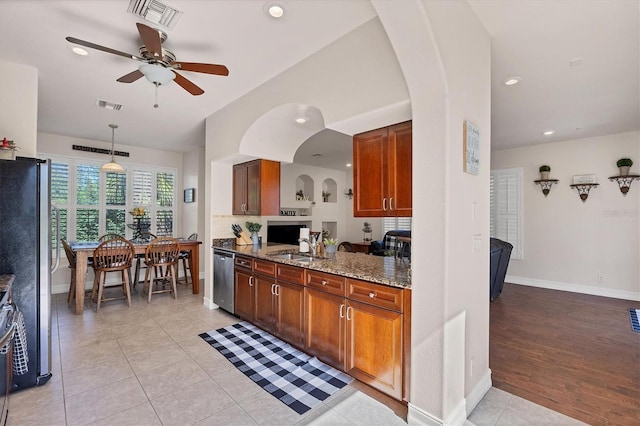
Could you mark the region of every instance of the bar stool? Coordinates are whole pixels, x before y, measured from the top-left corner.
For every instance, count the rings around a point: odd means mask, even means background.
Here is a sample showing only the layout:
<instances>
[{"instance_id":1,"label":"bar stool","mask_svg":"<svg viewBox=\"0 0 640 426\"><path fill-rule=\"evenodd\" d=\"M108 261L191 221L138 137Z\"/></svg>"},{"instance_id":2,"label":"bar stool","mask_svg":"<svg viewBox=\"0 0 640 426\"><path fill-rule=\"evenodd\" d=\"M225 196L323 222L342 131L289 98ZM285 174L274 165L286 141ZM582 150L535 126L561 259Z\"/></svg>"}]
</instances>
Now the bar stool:
<instances>
[{"instance_id":1,"label":"bar stool","mask_svg":"<svg viewBox=\"0 0 640 426\"><path fill-rule=\"evenodd\" d=\"M126 239L119 237L101 243L94 251L94 261L93 265L95 274L94 284L91 297L92 302L95 300L97 304L96 312L99 311L102 302L121 299L126 299L128 306L131 306L130 283L130 270L135 252L134 246ZM108 272L120 272L122 281L115 285L105 286L106 276ZM122 296L105 297L105 288L111 288L113 287L122 287Z\"/></svg>"},{"instance_id":2,"label":"bar stool","mask_svg":"<svg viewBox=\"0 0 640 426\"><path fill-rule=\"evenodd\" d=\"M177 290L176 286L178 262L180 250L180 246L177 239L170 237L159 237L152 241L147 247L145 253L145 261L146 267L144 287L143 290L148 292L148 303L150 303L152 294L168 292L173 293L175 299L177 299ZM155 277L151 278L152 270ZM169 289L165 287L169 284Z\"/></svg>"},{"instance_id":3,"label":"bar stool","mask_svg":"<svg viewBox=\"0 0 640 426\"><path fill-rule=\"evenodd\" d=\"M189 285L188 272L191 277L191 285L194 281L193 274L190 267L190 261L191 251L181 251L179 257L179 262L181 259L183 269L184 277L184 281L185 285ZM193 233L186 239L190 241L194 241L198 239L198 233Z\"/></svg>"}]
</instances>

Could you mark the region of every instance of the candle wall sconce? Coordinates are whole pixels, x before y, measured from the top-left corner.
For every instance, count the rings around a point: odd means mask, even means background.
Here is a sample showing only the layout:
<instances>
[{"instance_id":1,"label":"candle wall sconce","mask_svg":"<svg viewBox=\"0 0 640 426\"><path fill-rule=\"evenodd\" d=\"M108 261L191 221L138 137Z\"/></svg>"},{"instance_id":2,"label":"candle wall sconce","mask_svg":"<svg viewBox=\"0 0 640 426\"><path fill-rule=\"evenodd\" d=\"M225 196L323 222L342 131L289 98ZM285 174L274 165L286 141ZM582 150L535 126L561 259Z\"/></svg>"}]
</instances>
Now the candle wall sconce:
<instances>
[{"instance_id":1,"label":"candle wall sconce","mask_svg":"<svg viewBox=\"0 0 640 426\"><path fill-rule=\"evenodd\" d=\"M354 193L352 189L350 187L344 194L348 199L352 199L354 195Z\"/></svg>"},{"instance_id":2,"label":"candle wall sconce","mask_svg":"<svg viewBox=\"0 0 640 426\"><path fill-rule=\"evenodd\" d=\"M616 181L618 184L621 192L625 197L628 192L630 188L631 184L634 180L640 180L640 175L635 175L630 174L626 175L621 175L608 177L611 182Z\"/></svg>"},{"instance_id":3,"label":"candle wall sconce","mask_svg":"<svg viewBox=\"0 0 640 426\"><path fill-rule=\"evenodd\" d=\"M545 197L548 195L553 184L557 183L560 181L557 179L537 179L539 180L534 180L534 183L540 186Z\"/></svg>"},{"instance_id":4,"label":"candle wall sconce","mask_svg":"<svg viewBox=\"0 0 640 426\"><path fill-rule=\"evenodd\" d=\"M570 186L573 188L577 189L579 196L583 203L587 200L589 193L591 189L596 187L600 184L596 183L580 183L578 184L571 184Z\"/></svg>"}]
</instances>

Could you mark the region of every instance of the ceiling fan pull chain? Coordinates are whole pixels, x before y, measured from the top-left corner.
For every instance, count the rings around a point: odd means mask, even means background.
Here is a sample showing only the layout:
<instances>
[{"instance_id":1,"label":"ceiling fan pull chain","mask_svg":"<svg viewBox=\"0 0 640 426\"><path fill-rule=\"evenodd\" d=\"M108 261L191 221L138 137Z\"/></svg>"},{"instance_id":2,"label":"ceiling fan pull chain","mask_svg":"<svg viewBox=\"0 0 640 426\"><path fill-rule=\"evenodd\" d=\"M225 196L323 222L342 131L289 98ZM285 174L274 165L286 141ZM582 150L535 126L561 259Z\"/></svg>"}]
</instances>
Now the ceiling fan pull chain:
<instances>
[{"instance_id":1,"label":"ceiling fan pull chain","mask_svg":"<svg viewBox=\"0 0 640 426\"><path fill-rule=\"evenodd\" d=\"M154 83L155 89L155 99L154 108L158 108L159 107L158 100L158 88L159 84L158 83Z\"/></svg>"}]
</instances>

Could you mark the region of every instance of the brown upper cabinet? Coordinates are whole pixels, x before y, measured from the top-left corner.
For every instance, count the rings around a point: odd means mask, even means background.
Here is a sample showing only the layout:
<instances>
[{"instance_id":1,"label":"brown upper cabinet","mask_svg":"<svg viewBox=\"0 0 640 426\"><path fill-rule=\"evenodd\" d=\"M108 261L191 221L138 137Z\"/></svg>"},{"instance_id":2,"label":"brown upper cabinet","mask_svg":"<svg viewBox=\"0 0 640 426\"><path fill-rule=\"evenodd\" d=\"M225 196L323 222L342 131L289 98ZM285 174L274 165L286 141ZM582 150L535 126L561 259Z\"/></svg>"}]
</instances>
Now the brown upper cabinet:
<instances>
[{"instance_id":1,"label":"brown upper cabinet","mask_svg":"<svg viewBox=\"0 0 640 426\"><path fill-rule=\"evenodd\" d=\"M354 217L378 217L389 216L412 217L412 122L409 121L355 135L353 139L354 175Z\"/></svg>"},{"instance_id":2,"label":"brown upper cabinet","mask_svg":"<svg viewBox=\"0 0 640 426\"><path fill-rule=\"evenodd\" d=\"M280 203L280 162L259 159L239 164L233 165L233 215L279 215Z\"/></svg>"}]
</instances>

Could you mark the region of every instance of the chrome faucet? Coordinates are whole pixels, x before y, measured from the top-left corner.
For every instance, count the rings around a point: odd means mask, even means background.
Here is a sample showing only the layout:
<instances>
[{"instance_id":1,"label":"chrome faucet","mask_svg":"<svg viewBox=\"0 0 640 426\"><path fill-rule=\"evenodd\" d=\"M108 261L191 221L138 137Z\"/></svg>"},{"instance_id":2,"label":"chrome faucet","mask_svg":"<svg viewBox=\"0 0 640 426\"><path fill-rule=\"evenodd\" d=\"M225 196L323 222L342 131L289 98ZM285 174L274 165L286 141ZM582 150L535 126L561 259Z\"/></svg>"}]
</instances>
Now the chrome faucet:
<instances>
[{"instance_id":1,"label":"chrome faucet","mask_svg":"<svg viewBox=\"0 0 640 426\"><path fill-rule=\"evenodd\" d=\"M301 238L297 241L300 242L305 242L310 245L308 246L311 248L311 252L312 256L316 256L317 244L316 236L313 234L311 234L309 239L307 238Z\"/></svg>"}]
</instances>

